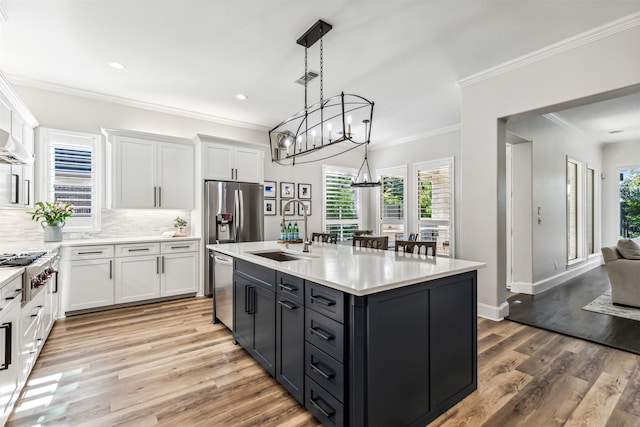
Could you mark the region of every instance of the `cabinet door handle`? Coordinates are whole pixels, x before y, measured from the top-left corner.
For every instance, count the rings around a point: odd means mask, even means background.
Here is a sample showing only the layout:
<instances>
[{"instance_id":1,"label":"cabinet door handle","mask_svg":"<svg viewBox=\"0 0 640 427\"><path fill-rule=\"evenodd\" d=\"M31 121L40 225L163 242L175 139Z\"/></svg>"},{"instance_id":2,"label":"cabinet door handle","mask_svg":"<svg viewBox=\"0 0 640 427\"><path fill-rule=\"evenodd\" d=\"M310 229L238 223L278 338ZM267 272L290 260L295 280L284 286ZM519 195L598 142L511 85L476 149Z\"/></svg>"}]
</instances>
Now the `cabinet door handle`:
<instances>
[{"instance_id":1,"label":"cabinet door handle","mask_svg":"<svg viewBox=\"0 0 640 427\"><path fill-rule=\"evenodd\" d=\"M323 377L328 380L334 377L335 376L332 372L331 374L327 373L315 364L314 363L310 363L309 365L311 369L315 371Z\"/></svg>"},{"instance_id":2,"label":"cabinet door handle","mask_svg":"<svg viewBox=\"0 0 640 427\"><path fill-rule=\"evenodd\" d=\"M25 193L26 199L25 203L26 205L30 205L30 180L25 180Z\"/></svg>"},{"instance_id":3,"label":"cabinet door handle","mask_svg":"<svg viewBox=\"0 0 640 427\"><path fill-rule=\"evenodd\" d=\"M153 189L154 194L153 195L154 199L153 206L156 207L157 203L157 187L154 186Z\"/></svg>"},{"instance_id":4,"label":"cabinet door handle","mask_svg":"<svg viewBox=\"0 0 640 427\"><path fill-rule=\"evenodd\" d=\"M282 283L278 285L280 286L279 287L286 290L290 292L294 292L298 290L296 289L298 288L291 286Z\"/></svg>"},{"instance_id":5,"label":"cabinet door handle","mask_svg":"<svg viewBox=\"0 0 640 427\"><path fill-rule=\"evenodd\" d=\"M109 279L112 279L113 277L113 260L110 260L109 263Z\"/></svg>"},{"instance_id":6,"label":"cabinet door handle","mask_svg":"<svg viewBox=\"0 0 640 427\"><path fill-rule=\"evenodd\" d=\"M131 252L135 252L148 251L151 249L149 248L138 248L134 249L129 249L126 251Z\"/></svg>"},{"instance_id":7,"label":"cabinet door handle","mask_svg":"<svg viewBox=\"0 0 640 427\"><path fill-rule=\"evenodd\" d=\"M298 308L298 307L287 303L286 301L278 301L279 304L286 308L290 310L294 310Z\"/></svg>"},{"instance_id":8,"label":"cabinet door handle","mask_svg":"<svg viewBox=\"0 0 640 427\"><path fill-rule=\"evenodd\" d=\"M249 286L247 285L245 285L245 292L244 296L245 301L245 305L244 309L245 313L249 313L249 301L248 303L249 297Z\"/></svg>"},{"instance_id":9,"label":"cabinet door handle","mask_svg":"<svg viewBox=\"0 0 640 427\"><path fill-rule=\"evenodd\" d=\"M156 265L156 274L159 274L160 272L160 258L161 257L157 256Z\"/></svg>"},{"instance_id":10,"label":"cabinet door handle","mask_svg":"<svg viewBox=\"0 0 640 427\"><path fill-rule=\"evenodd\" d=\"M87 252L78 252L78 255L82 255L97 254L103 254L103 251L89 251Z\"/></svg>"},{"instance_id":11,"label":"cabinet door handle","mask_svg":"<svg viewBox=\"0 0 640 427\"><path fill-rule=\"evenodd\" d=\"M249 311L248 313L252 315L256 313L256 301L255 286L250 286L249 289Z\"/></svg>"},{"instance_id":12,"label":"cabinet door handle","mask_svg":"<svg viewBox=\"0 0 640 427\"><path fill-rule=\"evenodd\" d=\"M11 174L11 198L10 203L14 204L18 204L19 202L19 175L15 174Z\"/></svg>"},{"instance_id":13,"label":"cabinet door handle","mask_svg":"<svg viewBox=\"0 0 640 427\"><path fill-rule=\"evenodd\" d=\"M188 245L184 245L180 246L171 246L171 249L188 249L191 247Z\"/></svg>"},{"instance_id":14,"label":"cabinet door handle","mask_svg":"<svg viewBox=\"0 0 640 427\"><path fill-rule=\"evenodd\" d=\"M165 272L165 258L164 256L160 257L162 258L161 262L162 266L162 269L161 270L163 275Z\"/></svg>"},{"instance_id":15,"label":"cabinet door handle","mask_svg":"<svg viewBox=\"0 0 640 427\"><path fill-rule=\"evenodd\" d=\"M318 335L320 337L325 340L329 341L334 339L335 337L320 330L313 327L310 327L309 329L310 333Z\"/></svg>"},{"instance_id":16,"label":"cabinet door handle","mask_svg":"<svg viewBox=\"0 0 640 427\"><path fill-rule=\"evenodd\" d=\"M336 302L327 298L320 296L310 296L310 299L314 302L320 303L322 305L327 306L331 306L336 304Z\"/></svg>"},{"instance_id":17,"label":"cabinet door handle","mask_svg":"<svg viewBox=\"0 0 640 427\"><path fill-rule=\"evenodd\" d=\"M0 366L0 370L4 370L8 369L10 364L12 363L11 359L12 351L12 324L13 323L10 322L0 325L0 329L3 329L5 332L5 341L4 362Z\"/></svg>"},{"instance_id":18,"label":"cabinet door handle","mask_svg":"<svg viewBox=\"0 0 640 427\"><path fill-rule=\"evenodd\" d=\"M161 207L162 205L162 200L161 187L158 187L158 207Z\"/></svg>"},{"instance_id":19,"label":"cabinet door handle","mask_svg":"<svg viewBox=\"0 0 640 427\"><path fill-rule=\"evenodd\" d=\"M43 309L43 306L42 305L38 305L38 310L35 314L31 314L30 318L31 317L38 317Z\"/></svg>"},{"instance_id":20,"label":"cabinet door handle","mask_svg":"<svg viewBox=\"0 0 640 427\"><path fill-rule=\"evenodd\" d=\"M323 408L312 398L309 399L309 400L312 405L317 409L325 416L328 418L332 417L334 414L334 412L332 411L328 411Z\"/></svg>"}]
</instances>

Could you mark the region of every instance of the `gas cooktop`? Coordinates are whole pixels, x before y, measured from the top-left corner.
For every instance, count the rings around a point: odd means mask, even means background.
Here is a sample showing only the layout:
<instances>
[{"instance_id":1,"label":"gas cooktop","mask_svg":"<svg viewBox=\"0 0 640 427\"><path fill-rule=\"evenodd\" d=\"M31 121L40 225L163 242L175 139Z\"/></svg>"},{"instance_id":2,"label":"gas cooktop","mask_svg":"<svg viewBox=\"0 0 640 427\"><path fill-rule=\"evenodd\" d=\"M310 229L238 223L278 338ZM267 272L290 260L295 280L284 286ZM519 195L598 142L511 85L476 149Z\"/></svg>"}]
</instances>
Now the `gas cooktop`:
<instances>
[{"instance_id":1,"label":"gas cooktop","mask_svg":"<svg viewBox=\"0 0 640 427\"><path fill-rule=\"evenodd\" d=\"M29 265L42 256L47 253L45 250L40 252L28 252L13 254L0 254L0 267L20 267Z\"/></svg>"}]
</instances>

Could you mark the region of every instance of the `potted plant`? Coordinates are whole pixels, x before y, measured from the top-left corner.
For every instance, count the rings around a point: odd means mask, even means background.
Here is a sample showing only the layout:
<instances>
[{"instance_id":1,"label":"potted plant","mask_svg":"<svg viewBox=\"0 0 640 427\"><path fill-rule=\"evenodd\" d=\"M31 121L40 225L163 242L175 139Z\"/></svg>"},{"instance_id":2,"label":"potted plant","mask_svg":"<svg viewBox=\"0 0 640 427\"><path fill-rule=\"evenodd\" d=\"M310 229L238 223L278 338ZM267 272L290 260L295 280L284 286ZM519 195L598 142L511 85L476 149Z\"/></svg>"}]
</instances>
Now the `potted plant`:
<instances>
[{"instance_id":1,"label":"potted plant","mask_svg":"<svg viewBox=\"0 0 640 427\"><path fill-rule=\"evenodd\" d=\"M65 220L73 215L75 207L68 202L61 202L56 199L52 202L39 202L35 203L36 210L26 213L32 215L32 220L39 222L44 231L44 242L51 242L62 241L62 228L65 224Z\"/></svg>"},{"instance_id":2,"label":"potted plant","mask_svg":"<svg viewBox=\"0 0 640 427\"><path fill-rule=\"evenodd\" d=\"M186 236L186 227L188 223L186 220L180 217L176 217L173 221L175 226L178 230L176 234L174 235L179 236Z\"/></svg>"}]
</instances>

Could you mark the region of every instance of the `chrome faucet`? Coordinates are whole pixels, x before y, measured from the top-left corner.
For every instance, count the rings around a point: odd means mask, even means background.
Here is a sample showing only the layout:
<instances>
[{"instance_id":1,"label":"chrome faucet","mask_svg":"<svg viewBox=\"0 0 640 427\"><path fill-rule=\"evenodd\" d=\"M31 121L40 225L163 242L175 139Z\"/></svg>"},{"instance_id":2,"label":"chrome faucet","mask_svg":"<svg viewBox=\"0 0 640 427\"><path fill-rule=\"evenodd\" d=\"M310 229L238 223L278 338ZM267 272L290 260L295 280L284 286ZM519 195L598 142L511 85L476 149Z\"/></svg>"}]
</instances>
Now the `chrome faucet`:
<instances>
[{"instance_id":1,"label":"chrome faucet","mask_svg":"<svg viewBox=\"0 0 640 427\"><path fill-rule=\"evenodd\" d=\"M285 219L285 214L287 206L293 202L297 202L301 205L303 209L304 223L304 235L303 248L303 252L309 252L309 247L311 243L308 238L307 223L307 210L306 205L299 199L295 198L286 202L282 208L282 225L286 224Z\"/></svg>"}]
</instances>

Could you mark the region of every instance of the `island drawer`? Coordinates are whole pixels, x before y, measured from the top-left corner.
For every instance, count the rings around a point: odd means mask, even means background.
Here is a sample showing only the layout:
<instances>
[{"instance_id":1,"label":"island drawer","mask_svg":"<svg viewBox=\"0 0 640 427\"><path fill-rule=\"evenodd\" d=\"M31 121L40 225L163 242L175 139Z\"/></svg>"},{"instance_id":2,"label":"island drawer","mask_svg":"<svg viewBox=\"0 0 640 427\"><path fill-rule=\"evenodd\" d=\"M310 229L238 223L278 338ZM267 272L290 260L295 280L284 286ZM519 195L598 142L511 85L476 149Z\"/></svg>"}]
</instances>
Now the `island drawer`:
<instances>
[{"instance_id":1,"label":"island drawer","mask_svg":"<svg viewBox=\"0 0 640 427\"><path fill-rule=\"evenodd\" d=\"M343 292L333 289L327 287L313 282L307 281L306 298L306 302L305 306L325 315L341 323L344 323L345 297Z\"/></svg>"},{"instance_id":2,"label":"island drawer","mask_svg":"<svg viewBox=\"0 0 640 427\"><path fill-rule=\"evenodd\" d=\"M246 278L251 280L257 284L272 291L275 291L276 274L275 270L249 262L237 259L234 259L234 271Z\"/></svg>"},{"instance_id":3,"label":"island drawer","mask_svg":"<svg viewBox=\"0 0 640 427\"><path fill-rule=\"evenodd\" d=\"M305 345L305 372L307 376L311 378L340 401L344 403L344 389L345 385L344 372L344 365L326 354L321 350L307 342Z\"/></svg>"},{"instance_id":4,"label":"island drawer","mask_svg":"<svg viewBox=\"0 0 640 427\"><path fill-rule=\"evenodd\" d=\"M163 242L161 245L161 249L162 253L168 253L189 252L193 252L198 250L198 241L179 241L175 242Z\"/></svg>"},{"instance_id":5,"label":"island drawer","mask_svg":"<svg viewBox=\"0 0 640 427\"><path fill-rule=\"evenodd\" d=\"M344 406L328 392L307 376L305 383L305 394L306 398L305 407L325 426L333 426L340 427L345 425L345 419Z\"/></svg>"},{"instance_id":6,"label":"island drawer","mask_svg":"<svg viewBox=\"0 0 640 427\"><path fill-rule=\"evenodd\" d=\"M305 340L323 351L338 361L343 363L344 355L344 343L345 337L343 325L314 311L307 308L305 312Z\"/></svg>"},{"instance_id":7,"label":"island drawer","mask_svg":"<svg viewBox=\"0 0 640 427\"><path fill-rule=\"evenodd\" d=\"M69 250L69 260L83 260L101 258L110 258L114 256L114 245L96 245L94 246L85 246L71 247Z\"/></svg>"},{"instance_id":8,"label":"island drawer","mask_svg":"<svg viewBox=\"0 0 640 427\"><path fill-rule=\"evenodd\" d=\"M285 296L290 299L301 304L304 304L304 279L283 273L277 271L277 294Z\"/></svg>"},{"instance_id":9,"label":"island drawer","mask_svg":"<svg viewBox=\"0 0 640 427\"><path fill-rule=\"evenodd\" d=\"M120 244L116 245L116 257L129 256L156 255L160 253L160 243L133 243L131 244Z\"/></svg>"}]
</instances>

